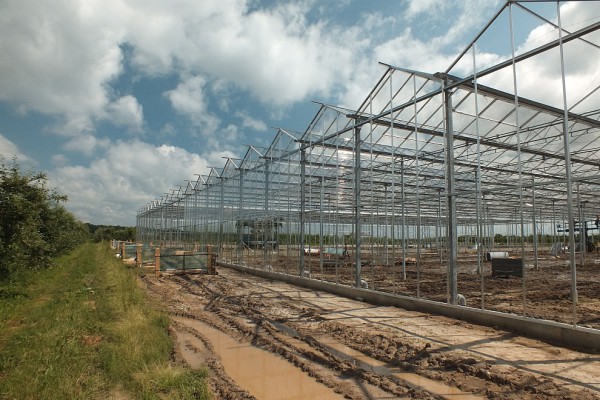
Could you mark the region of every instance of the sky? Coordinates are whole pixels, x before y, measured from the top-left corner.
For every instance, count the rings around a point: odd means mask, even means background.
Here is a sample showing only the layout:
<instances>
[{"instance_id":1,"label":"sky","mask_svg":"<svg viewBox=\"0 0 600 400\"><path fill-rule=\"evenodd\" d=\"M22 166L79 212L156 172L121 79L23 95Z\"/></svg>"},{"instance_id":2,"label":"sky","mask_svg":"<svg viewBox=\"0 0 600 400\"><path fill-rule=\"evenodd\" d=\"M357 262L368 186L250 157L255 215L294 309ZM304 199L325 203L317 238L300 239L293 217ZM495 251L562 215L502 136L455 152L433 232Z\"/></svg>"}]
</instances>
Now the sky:
<instances>
[{"instance_id":1,"label":"sky","mask_svg":"<svg viewBox=\"0 0 600 400\"><path fill-rule=\"evenodd\" d=\"M51 0L0 0L0 154L8 163L14 156L23 169L47 172L50 186L69 197L66 207L85 223L134 226L136 213L144 205L214 167L223 167L226 157L242 158L248 145L269 146L278 128L304 132L318 109L316 102L357 108L385 70L379 62L432 73L444 70L505 3L501 0L351 0L329 1L305 0L275 1L245 0ZM507 56L506 42L491 35L483 49L490 61ZM524 18L516 27L517 41L524 44L541 23ZM555 18L555 3L532 5L551 19ZM597 2L593 17L600 15Z\"/></svg>"}]
</instances>

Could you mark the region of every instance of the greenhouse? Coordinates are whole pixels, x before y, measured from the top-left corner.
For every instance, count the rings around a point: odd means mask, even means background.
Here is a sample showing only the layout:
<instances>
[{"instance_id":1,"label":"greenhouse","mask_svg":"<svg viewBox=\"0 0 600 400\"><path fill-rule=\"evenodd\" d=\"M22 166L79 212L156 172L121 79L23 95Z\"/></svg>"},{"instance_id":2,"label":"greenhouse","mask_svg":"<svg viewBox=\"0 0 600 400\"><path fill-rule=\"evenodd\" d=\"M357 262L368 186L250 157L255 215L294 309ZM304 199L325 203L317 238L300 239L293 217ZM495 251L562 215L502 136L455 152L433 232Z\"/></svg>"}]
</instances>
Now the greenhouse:
<instances>
[{"instance_id":1,"label":"greenhouse","mask_svg":"<svg viewBox=\"0 0 600 400\"><path fill-rule=\"evenodd\" d=\"M555 18L549 19L536 11L537 3L508 1L445 71L418 71L381 63L383 74L356 109L322 103L304 131L278 128L268 148L250 145L240 159L228 158L221 168L211 168L140 208L137 214L137 241L149 246L193 251L212 244L220 262L456 305L466 298L467 306L590 326L594 326L586 317L586 302L592 301L600 286L600 256L597 251L600 217L600 73L594 81L580 82L578 71L587 67L599 71L600 43L598 15L563 26L559 7L553 2ZM543 26L544 34L522 41L515 36L514 21L518 18ZM503 59L491 58L485 48L490 40L501 40L507 50ZM555 315L538 315L537 305L555 301Z\"/></svg>"}]
</instances>

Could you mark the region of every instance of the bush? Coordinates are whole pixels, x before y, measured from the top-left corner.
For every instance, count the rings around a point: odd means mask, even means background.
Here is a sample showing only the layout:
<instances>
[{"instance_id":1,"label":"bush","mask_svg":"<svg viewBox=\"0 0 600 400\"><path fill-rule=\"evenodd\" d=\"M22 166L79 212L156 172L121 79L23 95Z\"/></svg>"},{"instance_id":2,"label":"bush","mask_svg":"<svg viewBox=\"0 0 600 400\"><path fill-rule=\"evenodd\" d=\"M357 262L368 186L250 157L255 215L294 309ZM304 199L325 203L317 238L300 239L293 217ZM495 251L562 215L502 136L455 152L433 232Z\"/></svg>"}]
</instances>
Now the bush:
<instances>
[{"instance_id":1,"label":"bush","mask_svg":"<svg viewBox=\"0 0 600 400\"><path fill-rule=\"evenodd\" d=\"M47 175L41 172L30 172L22 173L18 165L15 161L10 165L5 164L4 159L0 159L0 279L4 279L20 269L31 269L49 267L52 257L65 254L88 238L88 229L61 205L68 198L47 187Z\"/></svg>"}]
</instances>

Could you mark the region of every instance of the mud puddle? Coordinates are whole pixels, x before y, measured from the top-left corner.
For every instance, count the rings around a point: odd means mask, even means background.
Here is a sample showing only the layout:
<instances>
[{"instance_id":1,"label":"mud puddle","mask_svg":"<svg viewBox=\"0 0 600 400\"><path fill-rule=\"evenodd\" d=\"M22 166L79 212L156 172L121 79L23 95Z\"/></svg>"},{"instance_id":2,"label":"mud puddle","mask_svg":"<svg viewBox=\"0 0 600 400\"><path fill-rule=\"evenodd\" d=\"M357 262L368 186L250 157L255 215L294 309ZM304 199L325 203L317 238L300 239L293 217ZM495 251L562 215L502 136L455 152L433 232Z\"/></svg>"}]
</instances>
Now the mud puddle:
<instances>
[{"instance_id":1,"label":"mud puddle","mask_svg":"<svg viewBox=\"0 0 600 400\"><path fill-rule=\"evenodd\" d=\"M384 363L340 343L334 339L326 337L315 337L316 340L332 354L347 361L351 362L362 369L369 371L382 376L391 376L405 382L411 387L421 389L434 395L446 399L480 400L485 398L444 384L440 382L412 373L396 368L387 367Z\"/></svg>"},{"instance_id":2,"label":"mud puddle","mask_svg":"<svg viewBox=\"0 0 600 400\"><path fill-rule=\"evenodd\" d=\"M179 340L177 341L180 353L188 365L192 368L200 368L206 363L206 359L204 356L205 347L202 341L190 333L184 332L178 332L177 335Z\"/></svg>"},{"instance_id":3,"label":"mud puddle","mask_svg":"<svg viewBox=\"0 0 600 400\"><path fill-rule=\"evenodd\" d=\"M324 385L316 381L301 370L283 359L273 354L256 347L249 343L242 343L232 337L197 320L185 318L175 318L179 322L192 328L209 340L225 371L236 383L257 398L278 400L283 399L291 400L312 398L325 399L343 399L343 397Z\"/></svg>"},{"instance_id":4,"label":"mud puddle","mask_svg":"<svg viewBox=\"0 0 600 400\"><path fill-rule=\"evenodd\" d=\"M356 366L364 370L378 375L393 377L405 382L411 387L420 389L442 398L452 400L452 399L479 400L484 398L444 384L440 382L397 368L389 367L384 363L341 343L333 338L323 335L313 337L327 352ZM295 337L299 337L299 333L292 328L275 321L271 321L274 326L288 334Z\"/></svg>"}]
</instances>

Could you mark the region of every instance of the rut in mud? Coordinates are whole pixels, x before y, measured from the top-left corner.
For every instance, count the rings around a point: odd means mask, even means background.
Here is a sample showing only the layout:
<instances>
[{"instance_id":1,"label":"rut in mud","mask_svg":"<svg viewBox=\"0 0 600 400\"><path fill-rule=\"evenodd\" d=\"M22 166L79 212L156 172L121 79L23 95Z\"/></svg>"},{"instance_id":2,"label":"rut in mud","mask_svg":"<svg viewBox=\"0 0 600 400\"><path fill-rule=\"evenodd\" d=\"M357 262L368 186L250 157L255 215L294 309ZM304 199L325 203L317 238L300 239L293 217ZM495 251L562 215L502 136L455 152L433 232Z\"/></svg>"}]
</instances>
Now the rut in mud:
<instances>
[{"instance_id":1,"label":"rut in mud","mask_svg":"<svg viewBox=\"0 0 600 400\"><path fill-rule=\"evenodd\" d=\"M243 344L248 344L277 355L325 387L332 393L350 399L404 398L427 399L452 398L528 399L577 398L600 399L600 384L596 376L600 367L600 357L555 347L500 331L439 317L388 307L380 307L222 269L217 276L169 276L144 278L148 291L166 305L173 319L173 334L177 340L176 357L192 366L207 365L211 371L210 385L218 398L239 399L262 398L229 377L209 337L194 327L194 320L216 329Z\"/></svg>"}]
</instances>

